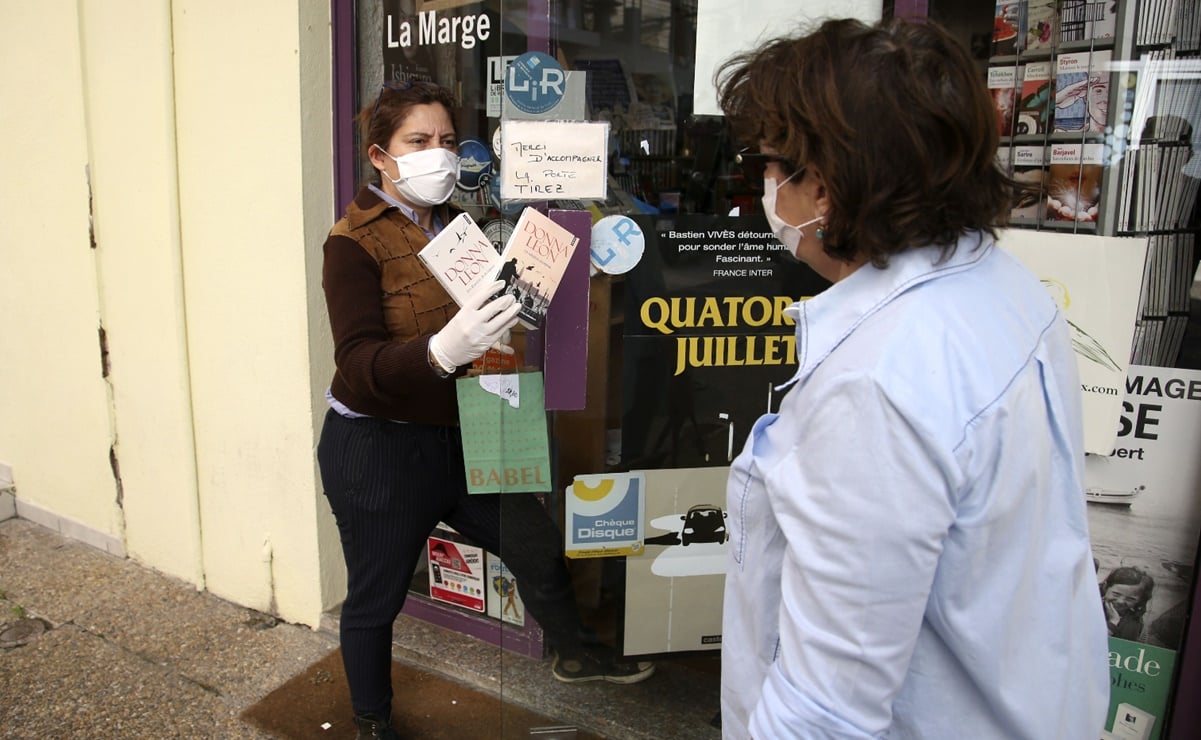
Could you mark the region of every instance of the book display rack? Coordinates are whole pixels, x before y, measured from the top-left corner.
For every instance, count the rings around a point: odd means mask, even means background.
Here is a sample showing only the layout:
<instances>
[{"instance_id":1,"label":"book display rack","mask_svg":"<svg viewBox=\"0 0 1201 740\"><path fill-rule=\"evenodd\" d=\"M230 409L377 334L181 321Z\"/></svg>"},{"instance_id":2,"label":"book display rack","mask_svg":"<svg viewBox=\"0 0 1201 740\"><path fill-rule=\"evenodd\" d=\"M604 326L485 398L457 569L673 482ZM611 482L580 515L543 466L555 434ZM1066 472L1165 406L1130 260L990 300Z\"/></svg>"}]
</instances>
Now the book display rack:
<instances>
[{"instance_id":1,"label":"book display rack","mask_svg":"<svg viewBox=\"0 0 1201 740\"><path fill-rule=\"evenodd\" d=\"M1176 363L1188 324L1190 288L1194 279L1199 221L1197 202L1201 169L1201 4L1198 0L1030 0L995 3L987 76L1001 136L998 160L1023 187L1011 211L1010 226L1115 236L1146 236L1149 241L1132 361L1138 364L1170 367Z\"/></svg>"}]
</instances>

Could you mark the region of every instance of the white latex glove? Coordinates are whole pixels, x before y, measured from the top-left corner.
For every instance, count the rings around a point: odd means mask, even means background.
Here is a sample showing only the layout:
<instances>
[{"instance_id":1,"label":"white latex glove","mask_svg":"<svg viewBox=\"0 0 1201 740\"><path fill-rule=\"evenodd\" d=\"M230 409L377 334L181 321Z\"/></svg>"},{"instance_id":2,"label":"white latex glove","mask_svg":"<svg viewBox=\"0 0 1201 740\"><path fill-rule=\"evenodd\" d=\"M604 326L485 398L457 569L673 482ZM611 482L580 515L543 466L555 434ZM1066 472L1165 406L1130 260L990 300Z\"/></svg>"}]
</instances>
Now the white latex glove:
<instances>
[{"instance_id":1,"label":"white latex glove","mask_svg":"<svg viewBox=\"0 0 1201 740\"><path fill-rule=\"evenodd\" d=\"M512 295L506 294L494 299L493 295L504 287L504 282L498 280L488 283L483 283L470 293L460 309L444 328L432 337L429 344L429 350L434 360L444 369L450 372L479 358L492 346L507 335L508 331L516 322L520 306Z\"/></svg>"}]
</instances>

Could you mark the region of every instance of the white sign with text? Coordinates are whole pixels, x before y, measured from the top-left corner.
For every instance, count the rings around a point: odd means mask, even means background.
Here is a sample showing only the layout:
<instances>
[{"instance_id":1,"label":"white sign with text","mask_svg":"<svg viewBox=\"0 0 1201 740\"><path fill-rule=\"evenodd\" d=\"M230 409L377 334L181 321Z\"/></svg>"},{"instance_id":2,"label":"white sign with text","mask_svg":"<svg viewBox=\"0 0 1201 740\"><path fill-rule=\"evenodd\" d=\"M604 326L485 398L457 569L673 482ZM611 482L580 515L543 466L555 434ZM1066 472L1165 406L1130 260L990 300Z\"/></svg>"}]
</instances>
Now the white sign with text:
<instances>
[{"instance_id":1,"label":"white sign with text","mask_svg":"<svg viewBox=\"0 0 1201 740\"><path fill-rule=\"evenodd\" d=\"M610 126L606 122L527 121L502 121L501 130L502 151L500 192L502 200L528 200L603 199L607 197L607 144Z\"/></svg>"}]
</instances>

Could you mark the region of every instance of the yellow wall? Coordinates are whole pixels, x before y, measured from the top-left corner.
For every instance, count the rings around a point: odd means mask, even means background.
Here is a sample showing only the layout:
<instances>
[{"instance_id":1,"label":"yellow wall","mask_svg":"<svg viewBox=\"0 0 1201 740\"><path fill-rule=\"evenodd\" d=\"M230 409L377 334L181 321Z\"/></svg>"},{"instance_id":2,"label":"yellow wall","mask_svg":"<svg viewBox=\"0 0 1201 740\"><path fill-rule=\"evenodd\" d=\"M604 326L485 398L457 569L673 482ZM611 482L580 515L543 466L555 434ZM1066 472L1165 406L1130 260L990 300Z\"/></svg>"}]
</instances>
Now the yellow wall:
<instances>
[{"instance_id":1,"label":"yellow wall","mask_svg":"<svg viewBox=\"0 0 1201 740\"><path fill-rule=\"evenodd\" d=\"M121 542L132 557L241 604L316 626L323 608L342 597L338 541L314 471L313 452L332 364L320 287L320 248L333 217L329 3L321 0L40 3L0 0L0 86L8 102L0 112L0 136L10 143L0 151L0 366L0 459L13 467L18 507L48 512ZM111 373L102 379L98 329L105 326ZM85 171L90 171L95 249L89 244L89 191ZM109 464L110 446L119 465L120 487Z\"/></svg>"},{"instance_id":2,"label":"yellow wall","mask_svg":"<svg viewBox=\"0 0 1201 740\"><path fill-rule=\"evenodd\" d=\"M101 311L110 353L112 413L126 527L126 547L131 556L198 584L203 584L186 342L174 127L170 13L167 3L106 2L80 4L79 34L83 57L87 160L91 174L93 222Z\"/></svg>"},{"instance_id":3,"label":"yellow wall","mask_svg":"<svg viewBox=\"0 0 1201 740\"><path fill-rule=\"evenodd\" d=\"M113 434L99 348L99 294L95 254L89 245L87 165L88 160L78 22L75 3L4 0L0 8L0 135L5 143L0 148L0 459L12 465L19 498L106 534L120 536L124 524L108 459Z\"/></svg>"}]
</instances>

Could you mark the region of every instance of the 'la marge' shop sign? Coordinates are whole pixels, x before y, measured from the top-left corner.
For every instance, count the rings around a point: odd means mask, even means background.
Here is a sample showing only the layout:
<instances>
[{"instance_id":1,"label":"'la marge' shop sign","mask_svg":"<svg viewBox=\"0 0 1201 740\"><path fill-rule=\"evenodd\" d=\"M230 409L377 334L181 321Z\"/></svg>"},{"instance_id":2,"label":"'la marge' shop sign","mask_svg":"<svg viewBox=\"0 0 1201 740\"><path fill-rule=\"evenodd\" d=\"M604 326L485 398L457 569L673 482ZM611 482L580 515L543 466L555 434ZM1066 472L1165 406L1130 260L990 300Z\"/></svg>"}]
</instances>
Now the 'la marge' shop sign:
<instances>
[{"instance_id":1,"label":"'la marge' shop sign","mask_svg":"<svg viewBox=\"0 0 1201 740\"><path fill-rule=\"evenodd\" d=\"M605 122L523 121L501 121L501 198L511 200L574 200L605 199L607 195L607 144L610 125Z\"/></svg>"}]
</instances>

